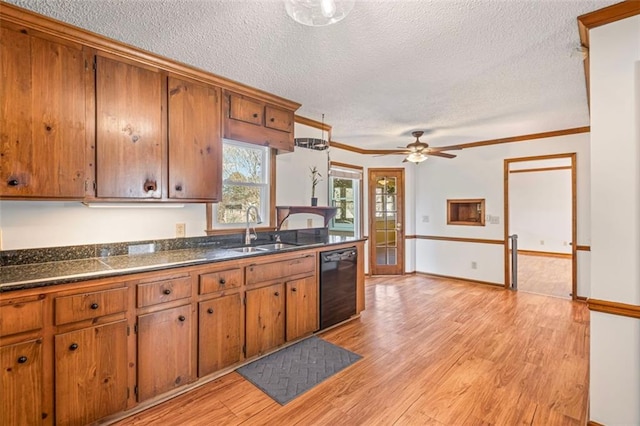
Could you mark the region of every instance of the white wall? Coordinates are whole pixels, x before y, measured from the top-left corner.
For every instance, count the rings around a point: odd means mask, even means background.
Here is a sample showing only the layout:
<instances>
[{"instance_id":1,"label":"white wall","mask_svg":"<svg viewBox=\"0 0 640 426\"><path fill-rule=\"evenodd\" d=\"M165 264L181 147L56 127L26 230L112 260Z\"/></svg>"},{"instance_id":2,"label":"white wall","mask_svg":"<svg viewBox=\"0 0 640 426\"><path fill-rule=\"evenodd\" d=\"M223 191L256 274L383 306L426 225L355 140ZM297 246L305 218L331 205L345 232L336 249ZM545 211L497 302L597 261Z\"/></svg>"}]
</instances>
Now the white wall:
<instances>
[{"instance_id":1,"label":"white wall","mask_svg":"<svg viewBox=\"0 0 640 426\"><path fill-rule=\"evenodd\" d=\"M89 208L78 202L34 201L0 201L0 227L2 231L2 250L74 245L172 238L176 236L175 223L185 223L187 237L204 236L206 227L205 208L204 204L186 204L181 208L129 208L97 209Z\"/></svg>"},{"instance_id":2,"label":"white wall","mask_svg":"<svg viewBox=\"0 0 640 426\"><path fill-rule=\"evenodd\" d=\"M577 174L577 245L590 245L589 221L590 192L590 134L584 133L543 139L473 148L456 152L458 157L451 160L432 158L418 166L416 178L420 189L416 199L416 235L455 237L479 239L504 240L504 183L504 159L576 152ZM458 277L500 284L504 284L504 253L503 246L492 244L453 242L420 239L416 240L416 271ZM485 198L486 215L498 217L497 225L487 222L485 226L446 225L446 199ZM578 296L589 296L588 282L583 275L578 274ZM578 256L579 272L588 266L589 254ZM440 261L444 253L451 253L456 262ZM471 269L472 261L476 263L477 269Z\"/></svg>"},{"instance_id":3,"label":"white wall","mask_svg":"<svg viewBox=\"0 0 640 426\"><path fill-rule=\"evenodd\" d=\"M571 225L572 219L571 170L567 169L514 173L509 174L509 234L518 234L518 249L527 250L570 254L571 250L572 229ZM536 163L531 168L537 166L539 162L524 162L525 164ZM565 160L570 166L570 158Z\"/></svg>"},{"instance_id":4,"label":"white wall","mask_svg":"<svg viewBox=\"0 0 640 426\"><path fill-rule=\"evenodd\" d=\"M591 172L592 195L591 212L592 217L591 292L592 298L635 305L640 305L640 175L640 16L634 16L590 30L590 57L592 153ZM590 419L603 424L640 424L640 319L593 312L591 317L590 390Z\"/></svg>"},{"instance_id":5,"label":"white wall","mask_svg":"<svg viewBox=\"0 0 640 426\"><path fill-rule=\"evenodd\" d=\"M328 206L328 151L319 151L295 146L295 152L279 154L276 158L276 206L311 206L311 187L310 168L316 166L322 177L316 188L316 195L319 206ZM325 226L323 219L320 215L302 214L296 214L289 217L283 225L283 229L299 229ZM307 137L321 139L321 130L296 123L294 132L296 138Z\"/></svg>"}]
</instances>

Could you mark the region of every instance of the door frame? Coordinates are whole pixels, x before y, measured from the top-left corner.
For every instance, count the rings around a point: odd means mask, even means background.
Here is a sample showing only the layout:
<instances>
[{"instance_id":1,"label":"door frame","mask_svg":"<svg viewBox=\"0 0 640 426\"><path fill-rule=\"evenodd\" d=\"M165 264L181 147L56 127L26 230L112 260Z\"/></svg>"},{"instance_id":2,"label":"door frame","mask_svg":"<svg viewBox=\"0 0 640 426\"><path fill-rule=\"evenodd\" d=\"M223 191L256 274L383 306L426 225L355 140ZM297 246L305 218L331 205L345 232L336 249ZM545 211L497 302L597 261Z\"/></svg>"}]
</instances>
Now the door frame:
<instances>
[{"instance_id":1,"label":"door frame","mask_svg":"<svg viewBox=\"0 0 640 426\"><path fill-rule=\"evenodd\" d=\"M368 168L367 182L368 188L368 221L369 243L369 265L370 275L405 275L405 236L406 222L405 199L405 168ZM397 245L398 249L397 260L397 264L398 274L386 274L376 271L375 238L375 184L372 184L372 176L377 173L399 173L397 188L397 208L401 208L401 214L397 216L401 223L401 227L397 234Z\"/></svg>"},{"instance_id":2,"label":"door frame","mask_svg":"<svg viewBox=\"0 0 640 426\"><path fill-rule=\"evenodd\" d=\"M569 158L571 162L571 226L572 284L572 300L578 299L577 290L577 181L576 158L576 153L553 154L537 156L513 158L504 160L504 263L504 274L505 272L504 285L505 288L510 288L510 274L511 270L510 265L509 228L509 168L512 163L530 161L564 158Z\"/></svg>"}]
</instances>

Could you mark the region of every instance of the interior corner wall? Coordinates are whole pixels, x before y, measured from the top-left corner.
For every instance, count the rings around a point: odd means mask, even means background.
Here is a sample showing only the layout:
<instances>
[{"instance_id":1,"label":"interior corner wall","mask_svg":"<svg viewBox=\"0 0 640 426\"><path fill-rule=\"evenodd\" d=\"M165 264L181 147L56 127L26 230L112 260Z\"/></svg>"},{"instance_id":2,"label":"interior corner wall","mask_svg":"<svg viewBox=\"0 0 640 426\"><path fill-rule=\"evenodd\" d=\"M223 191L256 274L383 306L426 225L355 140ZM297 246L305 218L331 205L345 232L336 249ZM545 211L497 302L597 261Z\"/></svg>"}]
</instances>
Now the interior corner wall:
<instances>
[{"instance_id":1,"label":"interior corner wall","mask_svg":"<svg viewBox=\"0 0 640 426\"><path fill-rule=\"evenodd\" d=\"M592 196L591 213L592 217L591 226L592 246L591 255L591 298L640 306L640 172L640 19L640 14L589 30L592 152L591 173ZM640 424L640 319L591 311L590 388L590 420L603 424Z\"/></svg>"},{"instance_id":2,"label":"interior corner wall","mask_svg":"<svg viewBox=\"0 0 640 426\"><path fill-rule=\"evenodd\" d=\"M417 167L416 178L420 188L416 195L416 271L420 272L481 281L504 285L504 246L500 244L432 240L430 236L504 241L504 160L508 159L556 154L576 153L577 189L577 245L590 245L590 133L581 133L522 142L502 144L466 149L456 152L457 158L450 160L439 158L431 158ZM484 198L486 215L491 216L493 221L487 220L485 226L446 225L447 199ZM578 257L578 296L589 297L589 283L584 271L589 269L589 252L581 252Z\"/></svg>"}]
</instances>

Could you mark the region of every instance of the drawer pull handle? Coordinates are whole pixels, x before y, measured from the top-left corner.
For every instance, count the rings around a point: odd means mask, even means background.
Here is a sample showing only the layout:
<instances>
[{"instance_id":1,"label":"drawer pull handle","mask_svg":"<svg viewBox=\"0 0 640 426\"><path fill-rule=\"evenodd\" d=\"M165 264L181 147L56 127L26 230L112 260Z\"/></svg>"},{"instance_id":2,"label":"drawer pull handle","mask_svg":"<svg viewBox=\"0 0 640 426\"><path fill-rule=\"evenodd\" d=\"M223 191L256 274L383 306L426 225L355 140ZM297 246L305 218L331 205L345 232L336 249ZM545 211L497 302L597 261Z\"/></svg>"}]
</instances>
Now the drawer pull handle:
<instances>
[{"instance_id":1,"label":"drawer pull handle","mask_svg":"<svg viewBox=\"0 0 640 426\"><path fill-rule=\"evenodd\" d=\"M96 303L92 303L90 306L91 309L93 310L97 310L99 307L100 306Z\"/></svg>"},{"instance_id":2,"label":"drawer pull handle","mask_svg":"<svg viewBox=\"0 0 640 426\"><path fill-rule=\"evenodd\" d=\"M270 118L270 121L273 122L275 121L275 118L271 117L273 118Z\"/></svg>"},{"instance_id":3,"label":"drawer pull handle","mask_svg":"<svg viewBox=\"0 0 640 426\"><path fill-rule=\"evenodd\" d=\"M275 296L279 296L279 292L276 291L274 294Z\"/></svg>"},{"instance_id":4,"label":"drawer pull handle","mask_svg":"<svg viewBox=\"0 0 640 426\"><path fill-rule=\"evenodd\" d=\"M226 280L223 278L222 277L219 281L220 286L221 285L225 285L226 284Z\"/></svg>"},{"instance_id":5,"label":"drawer pull handle","mask_svg":"<svg viewBox=\"0 0 640 426\"><path fill-rule=\"evenodd\" d=\"M10 186L17 186L19 185L19 181L16 179L12 179L7 182L7 184Z\"/></svg>"},{"instance_id":6,"label":"drawer pull handle","mask_svg":"<svg viewBox=\"0 0 640 426\"><path fill-rule=\"evenodd\" d=\"M208 308L207 311L209 314L213 314L214 313L214 309L212 308Z\"/></svg>"},{"instance_id":7,"label":"drawer pull handle","mask_svg":"<svg viewBox=\"0 0 640 426\"><path fill-rule=\"evenodd\" d=\"M74 343L69 346L69 350L74 351L78 349L78 344L76 343Z\"/></svg>"},{"instance_id":8,"label":"drawer pull handle","mask_svg":"<svg viewBox=\"0 0 640 426\"><path fill-rule=\"evenodd\" d=\"M23 364L27 362L28 358L25 356L20 356L17 360L18 363Z\"/></svg>"},{"instance_id":9,"label":"drawer pull handle","mask_svg":"<svg viewBox=\"0 0 640 426\"><path fill-rule=\"evenodd\" d=\"M258 116L257 112L256 114L255 112L253 115L253 118L257 118Z\"/></svg>"},{"instance_id":10,"label":"drawer pull handle","mask_svg":"<svg viewBox=\"0 0 640 426\"><path fill-rule=\"evenodd\" d=\"M171 290L170 289L166 289L162 292L166 295L170 295L171 294Z\"/></svg>"},{"instance_id":11,"label":"drawer pull handle","mask_svg":"<svg viewBox=\"0 0 640 426\"><path fill-rule=\"evenodd\" d=\"M157 185L156 181L146 180L143 186L145 191L145 192L149 192L156 191L157 187Z\"/></svg>"},{"instance_id":12,"label":"drawer pull handle","mask_svg":"<svg viewBox=\"0 0 640 426\"><path fill-rule=\"evenodd\" d=\"M176 191L182 191L182 186L180 185L176 185L175 187Z\"/></svg>"},{"instance_id":13,"label":"drawer pull handle","mask_svg":"<svg viewBox=\"0 0 640 426\"><path fill-rule=\"evenodd\" d=\"M186 320L185 316L181 315L178 318L179 321L184 322Z\"/></svg>"},{"instance_id":14,"label":"drawer pull handle","mask_svg":"<svg viewBox=\"0 0 640 426\"><path fill-rule=\"evenodd\" d=\"M292 288L292 292L297 292L297 289L296 288Z\"/></svg>"}]
</instances>

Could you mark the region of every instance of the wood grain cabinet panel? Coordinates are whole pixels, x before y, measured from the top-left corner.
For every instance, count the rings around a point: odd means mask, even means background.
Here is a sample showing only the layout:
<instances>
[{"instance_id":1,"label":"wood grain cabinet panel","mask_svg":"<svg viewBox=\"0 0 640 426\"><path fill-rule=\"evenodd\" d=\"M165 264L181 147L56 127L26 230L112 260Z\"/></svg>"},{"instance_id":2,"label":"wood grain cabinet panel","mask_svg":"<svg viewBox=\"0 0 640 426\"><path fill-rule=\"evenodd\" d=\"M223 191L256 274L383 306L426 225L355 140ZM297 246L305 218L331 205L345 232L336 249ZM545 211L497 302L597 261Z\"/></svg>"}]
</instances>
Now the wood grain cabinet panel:
<instances>
[{"instance_id":1,"label":"wood grain cabinet panel","mask_svg":"<svg viewBox=\"0 0 640 426\"><path fill-rule=\"evenodd\" d=\"M194 324L191 305L187 305L138 316L138 400L143 401L191 382L195 380L195 360Z\"/></svg>"},{"instance_id":2,"label":"wood grain cabinet panel","mask_svg":"<svg viewBox=\"0 0 640 426\"><path fill-rule=\"evenodd\" d=\"M299 279L286 282L286 340L291 341L312 333L318 329L318 287L315 275Z\"/></svg>"},{"instance_id":3,"label":"wood grain cabinet panel","mask_svg":"<svg viewBox=\"0 0 640 426\"><path fill-rule=\"evenodd\" d=\"M106 416L126 409L128 396L127 329L125 320L114 323L82 329L55 336L55 392L56 424L65 425L86 425Z\"/></svg>"},{"instance_id":4,"label":"wood grain cabinet panel","mask_svg":"<svg viewBox=\"0 0 640 426\"><path fill-rule=\"evenodd\" d=\"M126 311L127 289L123 287L115 289L100 291L83 293L75 295L55 297L55 324L58 325L66 324L83 320L97 318L103 316L124 312Z\"/></svg>"},{"instance_id":5,"label":"wood grain cabinet panel","mask_svg":"<svg viewBox=\"0 0 640 426\"><path fill-rule=\"evenodd\" d=\"M141 283L137 285L137 307L144 307L181 299L187 298L191 296L191 276L184 276L164 280L145 283Z\"/></svg>"},{"instance_id":6,"label":"wood grain cabinet panel","mask_svg":"<svg viewBox=\"0 0 640 426\"><path fill-rule=\"evenodd\" d=\"M256 284L284 278L300 274L306 274L315 272L316 262L315 254L309 254L286 260L254 265L247 267L246 274L246 281L247 285Z\"/></svg>"},{"instance_id":7,"label":"wood grain cabinet panel","mask_svg":"<svg viewBox=\"0 0 640 426\"><path fill-rule=\"evenodd\" d=\"M284 152L294 151L294 136L293 131L294 111L276 107L259 100L243 95L229 91L224 91L224 118L223 129L225 138L269 147Z\"/></svg>"},{"instance_id":8,"label":"wood grain cabinet panel","mask_svg":"<svg viewBox=\"0 0 640 426\"><path fill-rule=\"evenodd\" d=\"M16 300L4 305L0 306L0 337L40 329L43 327L43 300L36 300L23 302Z\"/></svg>"},{"instance_id":9,"label":"wood grain cabinet panel","mask_svg":"<svg viewBox=\"0 0 640 426\"><path fill-rule=\"evenodd\" d=\"M43 415L42 408L42 385L43 376L42 345L39 340L34 340L4 347L0 347L0 402L0 424L15 426L42 424Z\"/></svg>"},{"instance_id":10,"label":"wood grain cabinet panel","mask_svg":"<svg viewBox=\"0 0 640 426\"><path fill-rule=\"evenodd\" d=\"M222 163L221 146L222 126L221 122L222 112L221 89L216 87L197 84L172 77L168 78L168 95L169 171L169 198L217 201L221 200L222 176Z\"/></svg>"},{"instance_id":11,"label":"wood grain cabinet panel","mask_svg":"<svg viewBox=\"0 0 640 426\"><path fill-rule=\"evenodd\" d=\"M202 377L239 362L242 356L242 323L241 319L242 307L240 294L234 294L199 303L198 355L198 375Z\"/></svg>"},{"instance_id":12,"label":"wood grain cabinet panel","mask_svg":"<svg viewBox=\"0 0 640 426\"><path fill-rule=\"evenodd\" d=\"M85 108L85 74L90 72L85 63L82 46L67 42L58 42L33 36L30 30L17 31L2 25L0 37L0 53L1 60L0 86L0 196L19 198L83 198L85 190L86 115Z\"/></svg>"},{"instance_id":13,"label":"wood grain cabinet panel","mask_svg":"<svg viewBox=\"0 0 640 426\"><path fill-rule=\"evenodd\" d=\"M260 126L262 126L264 122L264 112L265 104L259 101L244 96L233 94L229 94L229 117L236 120L242 121Z\"/></svg>"},{"instance_id":14,"label":"wood grain cabinet panel","mask_svg":"<svg viewBox=\"0 0 640 426\"><path fill-rule=\"evenodd\" d=\"M289 111L279 108L271 106L266 106L265 111L266 118L265 122L265 126L270 128L286 132L293 132L294 118L293 112Z\"/></svg>"},{"instance_id":15,"label":"wood grain cabinet panel","mask_svg":"<svg viewBox=\"0 0 640 426\"><path fill-rule=\"evenodd\" d=\"M231 269L203 274L199 275L199 294L207 294L237 288L241 286L243 281L243 271L240 267Z\"/></svg>"},{"instance_id":16,"label":"wood grain cabinet panel","mask_svg":"<svg viewBox=\"0 0 640 426\"><path fill-rule=\"evenodd\" d=\"M162 195L162 166L164 145L162 141L162 81L160 73L126 63L99 56L96 59L96 153L97 197L143 199L148 198L159 199Z\"/></svg>"},{"instance_id":17,"label":"wood grain cabinet panel","mask_svg":"<svg viewBox=\"0 0 640 426\"><path fill-rule=\"evenodd\" d=\"M281 345L285 342L285 304L284 283L279 283L273 285L247 291L246 293L245 322L245 334L246 356L247 358L264 353L269 350Z\"/></svg>"}]
</instances>

